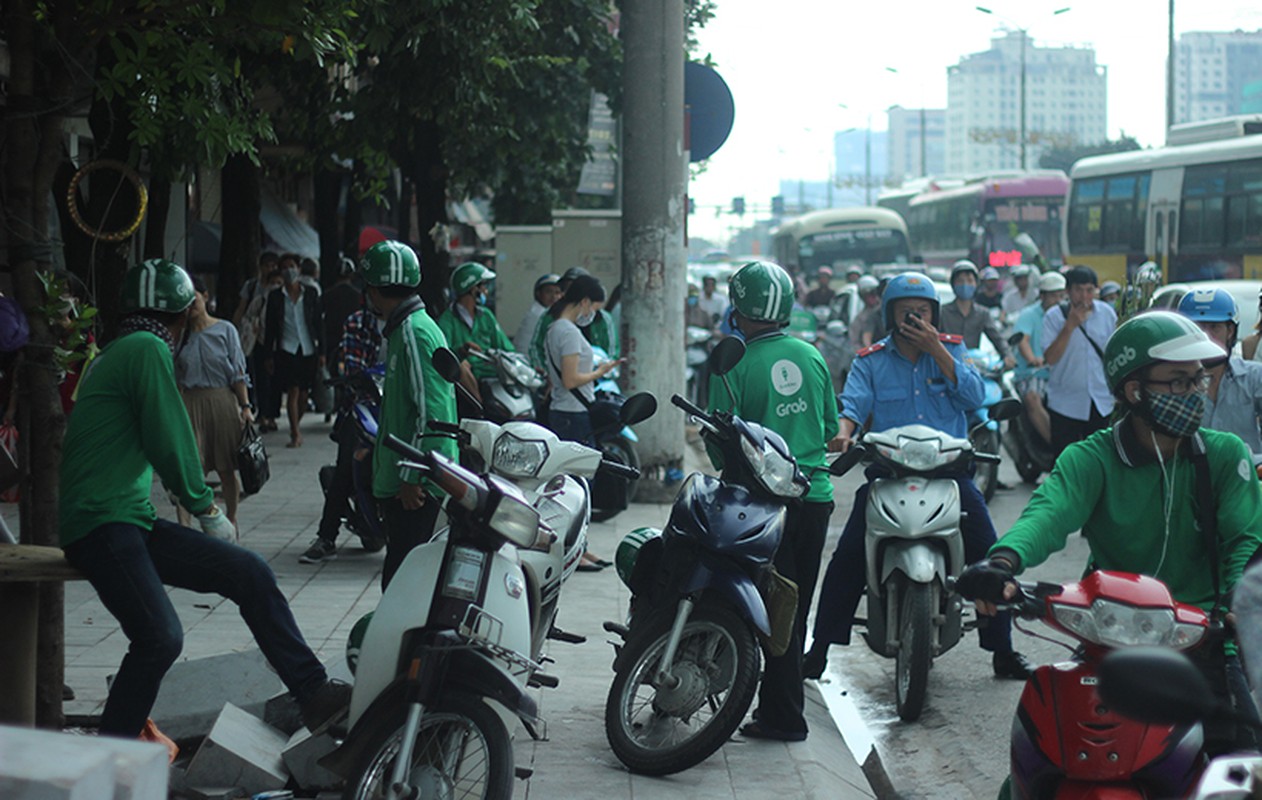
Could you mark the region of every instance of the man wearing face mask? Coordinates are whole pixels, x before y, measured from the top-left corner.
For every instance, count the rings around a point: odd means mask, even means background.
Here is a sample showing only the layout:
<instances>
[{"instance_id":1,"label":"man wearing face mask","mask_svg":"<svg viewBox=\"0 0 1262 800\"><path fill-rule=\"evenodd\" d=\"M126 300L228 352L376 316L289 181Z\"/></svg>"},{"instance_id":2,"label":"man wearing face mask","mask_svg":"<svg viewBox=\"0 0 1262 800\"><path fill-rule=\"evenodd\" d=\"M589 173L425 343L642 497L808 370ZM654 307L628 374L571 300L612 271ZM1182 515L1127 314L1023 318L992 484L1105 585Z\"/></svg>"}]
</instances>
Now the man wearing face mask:
<instances>
[{"instance_id":1,"label":"man wearing face mask","mask_svg":"<svg viewBox=\"0 0 1262 800\"><path fill-rule=\"evenodd\" d=\"M1089 568L1141 573L1164 581L1176 600L1198 606L1221 619L1244 568L1262 542L1262 495L1249 450L1237 435L1203 428L1206 390L1212 379L1203 364L1224 358L1225 352L1189 319L1169 311L1151 311L1127 320L1107 341L1104 356L1107 384L1123 412L1116 424L1067 447L1016 523L988 553L988 560L968 567L957 581L957 591L978 603L980 613L994 613L994 604L1015 598L1014 575L1043 562L1050 554L1063 548L1069 535L1080 530L1091 548ZM1233 644L1212 640L1188 653L1197 661L1223 698L1234 700L1237 710L1256 716ZM1252 743L1243 731L1220 731L1211 725L1206 728L1206 749L1212 753Z\"/></svg>"},{"instance_id":2,"label":"man wearing face mask","mask_svg":"<svg viewBox=\"0 0 1262 800\"><path fill-rule=\"evenodd\" d=\"M1059 454L1069 444L1083 439L1106 426L1114 405L1114 398L1106 384L1104 346L1116 327L1117 313L1112 307L1096 299L1098 280L1094 270L1080 265L1065 272L1068 301L1048 310L1044 316L1042 340L1045 361L1050 367L1046 396L1051 425L1053 451Z\"/></svg>"},{"instance_id":3,"label":"man wearing face mask","mask_svg":"<svg viewBox=\"0 0 1262 800\"><path fill-rule=\"evenodd\" d=\"M458 457L455 441L435 435L427 428L429 420L457 423L454 388L437 373L431 361L434 351L447 345L444 334L426 312L424 303L416 292L421 280L420 262L412 248L402 242L387 240L373 245L365 254L360 268L368 306L384 323L382 334L387 358L377 438L382 442L392 433L420 450L437 450L454 460ZM373 449L373 492L388 540L382 576L383 591L410 549L431 539L442 499L438 489L413 470L400 467L396 453L383 445Z\"/></svg>"},{"instance_id":4,"label":"man wearing face mask","mask_svg":"<svg viewBox=\"0 0 1262 800\"><path fill-rule=\"evenodd\" d=\"M1262 363L1245 361L1238 356L1232 355L1221 358L1204 360L1203 364L1211 378L1206 394L1206 410L1203 427L1234 433L1242 439L1253 455L1254 463L1262 463L1262 441L1258 421L1262 413ZM1193 321L1228 354L1232 353L1237 338L1239 315L1235 299L1223 288L1190 291L1180 302L1177 311Z\"/></svg>"},{"instance_id":5,"label":"man wearing face mask","mask_svg":"<svg viewBox=\"0 0 1262 800\"><path fill-rule=\"evenodd\" d=\"M140 736L164 675L182 651L183 625L164 587L170 585L232 599L268 661L299 702L304 723L316 733L333 723L349 704L350 686L329 680L321 664L304 641L270 567L257 554L233 544L235 529L215 503L212 491L205 484L196 441L175 380L173 356L186 331L195 290L187 273L173 262L157 259L130 268L123 277L121 308L124 315L117 337L94 359L80 384L77 404L69 418L61 464L60 540L68 562L85 574L105 606L118 620L130 644L105 702L100 729L103 735L130 737ZM158 518L149 497L155 470L168 490L196 517L201 532Z\"/></svg>"},{"instance_id":6,"label":"man wearing face mask","mask_svg":"<svg viewBox=\"0 0 1262 800\"><path fill-rule=\"evenodd\" d=\"M978 271L974 263L965 259L956 262L951 271L950 283L955 294L955 300L941 309L941 332L961 336L966 347L972 349L979 348L981 336L984 333L1004 360L1005 368L1012 368L1015 364L1010 348L990 311L977 303Z\"/></svg>"},{"instance_id":7,"label":"man wearing face mask","mask_svg":"<svg viewBox=\"0 0 1262 800\"><path fill-rule=\"evenodd\" d=\"M842 395L840 433L830 449L846 451L860 425L877 432L904 425L922 424L961 439L967 435L967 412L981 404L985 390L977 370L964 361L965 348L959 336L938 333L939 300L931 280L919 273L906 273L891 280L883 294L885 325L892 333L856 355ZM830 644L849 644L854 614L865 589L865 513L869 484L857 490L851 512L828 566L820 590L812 645L803 662L803 676L818 678L824 670ZM997 539L984 498L968 473L955 478L960 491L961 525L965 559L980 558ZM1026 657L1012 649L1010 616L1006 616L979 631L979 646L992 653L992 671L997 678L1024 680L1031 672ZM869 481L882 474L875 465L866 472Z\"/></svg>"},{"instance_id":8,"label":"man wearing face mask","mask_svg":"<svg viewBox=\"0 0 1262 800\"><path fill-rule=\"evenodd\" d=\"M485 306L489 284L496 274L478 262L467 262L454 269L449 283L453 302L438 319L437 324L447 339L448 345L462 361L461 383L479 402L478 379L494 377L496 368L488 362L469 356L471 352L494 349L514 351L514 345L501 328L494 313Z\"/></svg>"}]
</instances>

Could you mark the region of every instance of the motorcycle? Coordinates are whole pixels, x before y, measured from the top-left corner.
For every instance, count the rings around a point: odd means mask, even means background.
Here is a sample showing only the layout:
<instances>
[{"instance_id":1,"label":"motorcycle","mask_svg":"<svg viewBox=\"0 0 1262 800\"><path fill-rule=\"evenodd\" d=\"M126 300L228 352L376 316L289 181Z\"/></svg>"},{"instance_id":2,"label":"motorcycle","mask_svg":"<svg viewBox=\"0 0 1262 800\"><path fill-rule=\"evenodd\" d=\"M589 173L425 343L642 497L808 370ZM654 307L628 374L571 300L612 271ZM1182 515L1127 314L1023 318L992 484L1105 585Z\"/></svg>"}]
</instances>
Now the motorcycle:
<instances>
[{"instance_id":1,"label":"motorcycle","mask_svg":"<svg viewBox=\"0 0 1262 800\"><path fill-rule=\"evenodd\" d=\"M864 636L870 649L882 656L895 659L895 697L898 716L905 721L918 720L926 700L928 678L933 659L952 649L964 632L962 602L948 592L948 582L965 567L959 489L954 478L978 463L995 462L999 456L976 451L969 439L955 438L923 425L908 425L862 435L862 440L835 462L829 472L843 474L862 461L869 461L889 476L872 479L865 511L866 527L865 542L867 614ZM1018 412L1018 401L1002 400L989 407L988 418L996 422Z\"/></svg>"},{"instance_id":2,"label":"motorcycle","mask_svg":"<svg viewBox=\"0 0 1262 800\"><path fill-rule=\"evenodd\" d=\"M995 459L978 462L973 480L988 504L992 500L997 487L999 459L1001 452L1001 431L999 421L987 417L988 409L1004 397L1016 397L1005 391L1003 382L1004 370L1003 360L996 352L976 348L965 351L965 361L975 367L982 377L984 389L984 398L981 405L968 413L969 441L976 452L994 455Z\"/></svg>"},{"instance_id":3,"label":"motorcycle","mask_svg":"<svg viewBox=\"0 0 1262 800\"><path fill-rule=\"evenodd\" d=\"M639 439L630 425L623 422L619 416L610 414L604 419L593 418L592 436L598 448L608 460L625 465L639 473L640 461L635 446ZM593 480L592 495L593 508L592 519L598 522L610 519L626 508L629 503L634 501L638 487L638 479L630 480L607 473L598 476ZM617 380L620 370L616 367L595 383L596 399L610 399L617 403L621 402L622 392ZM601 348L593 346L593 367L597 367L609 360L609 355Z\"/></svg>"},{"instance_id":4,"label":"motorcycle","mask_svg":"<svg viewBox=\"0 0 1262 800\"><path fill-rule=\"evenodd\" d=\"M1051 470L1055 462L1055 453L1050 442L1043 438L1030 420L1028 410L1023 408L1023 412L1010 423L1004 438L1004 444L1022 480L1028 483L1035 483L1040 475ZM1005 393L1014 397L1019 396L1016 387L1014 373L1008 372L1003 377ZM1024 333L1015 333L1008 341L1015 348L1024 337Z\"/></svg>"},{"instance_id":5,"label":"motorcycle","mask_svg":"<svg viewBox=\"0 0 1262 800\"><path fill-rule=\"evenodd\" d=\"M617 552L618 572L633 594L627 624L605 622L605 630L616 635L613 679L605 704L605 729L613 753L634 773L665 776L695 766L719 749L737 728L751 704L760 672L760 639L772 654L783 653L791 637L797 593L785 604L771 563L783 534L787 505L804 494L809 484L779 434L727 412L708 413L676 394L671 401L696 421L707 444L721 451L724 465L720 478L693 473L680 489L664 530L640 529L627 535ZM711 374L722 379L744 354L744 343L729 337L718 344L708 360Z\"/></svg>"},{"instance_id":6,"label":"motorcycle","mask_svg":"<svg viewBox=\"0 0 1262 800\"><path fill-rule=\"evenodd\" d=\"M495 377L480 378L479 386L484 414L490 421L503 423L512 420L534 420L536 415L535 396L545 385L544 379L533 367L525 355L511 351L498 349L478 350L469 349L469 357L491 364L495 369Z\"/></svg>"},{"instance_id":7,"label":"motorcycle","mask_svg":"<svg viewBox=\"0 0 1262 800\"><path fill-rule=\"evenodd\" d=\"M708 328L696 326L687 326L685 333L685 378L687 399L696 404L704 405L707 399L702 394L705 389L704 383L701 379L709 352L710 343L714 333Z\"/></svg>"},{"instance_id":8,"label":"motorcycle","mask_svg":"<svg viewBox=\"0 0 1262 800\"><path fill-rule=\"evenodd\" d=\"M324 384L334 390L338 398L336 418L329 437L339 444L339 452L344 448L365 449L369 451L368 457L351 459L352 489L348 499L349 514L342 521L359 538L363 549L368 552L377 552L385 547L386 541L372 492L372 466L371 451L375 446L381 402L381 391L384 380L384 365L377 365L353 375L326 380ZM323 494L327 496L333 484L336 472L336 465L325 465L319 469L319 480Z\"/></svg>"},{"instance_id":9,"label":"motorcycle","mask_svg":"<svg viewBox=\"0 0 1262 800\"><path fill-rule=\"evenodd\" d=\"M1100 663L1098 690L1105 703L1120 714L1142 723L1186 727L1205 721L1244 724L1262 730L1255 721L1236 713L1219 702L1205 677L1189 659L1178 651L1158 647L1136 646L1108 653ZM1262 795L1262 756L1252 753L1216 757L1209 762L1193 790L1186 796L1192 800L1248 800Z\"/></svg>"},{"instance_id":10,"label":"motorcycle","mask_svg":"<svg viewBox=\"0 0 1262 800\"><path fill-rule=\"evenodd\" d=\"M1038 667L1025 685L1011 731L1009 785L1011 798L1111 798L1184 797L1197 777L1202 761L1203 731L1198 723L1145 723L1123 716L1100 691L1105 656L1116 649L1149 644L1180 650L1192 649L1210 638L1210 619L1200 608L1175 601L1164 583L1152 577L1111 571L1093 571L1074 584L1020 583L1018 595L1008 607L1023 619L1036 619L1077 640L1079 646L1061 643L1074 654L1071 661ZM1185 692L1186 683L1167 685L1167 691Z\"/></svg>"},{"instance_id":11,"label":"motorcycle","mask_svg":"<svg viewBox=\"0 0 1262 800\"><path fill-rule=\"evenodd\" d=\"M436 452L420 452L392 435L384 444L404 456L400 466L417 469L449 496L446 507L451 525L447 535L416 547L407 555L367 625L357 665L349 715L349 733L339 747L318 763L346 778L345 799L450 798L468 792L484 798L512 798L515 770L508 724L518 717L531 735L536 737L537 703L526 691L527 685L554 686L559 682L531 658L530 596L517 549L551 548L556 537L517 486L494 475L481 477Z\"/></svg>"}]
</instances>

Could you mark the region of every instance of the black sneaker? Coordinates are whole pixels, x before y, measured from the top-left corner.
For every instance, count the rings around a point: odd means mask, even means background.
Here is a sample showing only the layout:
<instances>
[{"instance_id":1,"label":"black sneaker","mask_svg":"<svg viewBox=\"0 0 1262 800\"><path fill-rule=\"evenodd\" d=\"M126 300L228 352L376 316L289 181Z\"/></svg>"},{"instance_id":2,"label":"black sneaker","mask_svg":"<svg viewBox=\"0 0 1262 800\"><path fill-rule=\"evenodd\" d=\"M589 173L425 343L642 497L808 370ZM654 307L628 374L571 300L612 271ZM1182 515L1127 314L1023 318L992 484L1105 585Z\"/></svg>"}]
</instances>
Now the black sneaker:
<instances>
[{"instance_id":1,"label":"black sneaker","mask_svg":"<svg viewBox=\"0 0 1262 800\"><path fill-rule=\"evenodd\" d=\"M313 735L318 735L342 719L348 713L352 690L351 685L339 680L327 680L305 702L300 703L300 710L303 723Z\"/></svg>"},{"instance_id":2,"label":"black sneaker","mask_svg":"<svg viewBox=\"0 0 1262 800\"><path fill-rule=\"evenodd\" d=\"M827 665L827 645L815 645L803 655L802 672L804 679L820 679Z\"/></svg>"},{"instance_id":3,"label":"black sneaker","mask_svg":"<svg viewBox=\"0 0 1262 800\"><path fill-rule=\"evenodd\" d=\"M1002 679L1027 680L1032 676L1034 668L1025 656L1015 651L1007 651L1005 652L994 652L992 660L992 664L995 677Z\"/></svg>"},{"instance_id":4,"label":"black sneaker","mask_svg":"<svg viewBox=\"0 0 1262 800\"><path fill-rule=\"evenodd\" d=\"M299 558L300 563L309 564L319 563L336 559L337 555L337 549L335 544L318 537L312 541L310 546Z\"/></svg>"}]
</instances>

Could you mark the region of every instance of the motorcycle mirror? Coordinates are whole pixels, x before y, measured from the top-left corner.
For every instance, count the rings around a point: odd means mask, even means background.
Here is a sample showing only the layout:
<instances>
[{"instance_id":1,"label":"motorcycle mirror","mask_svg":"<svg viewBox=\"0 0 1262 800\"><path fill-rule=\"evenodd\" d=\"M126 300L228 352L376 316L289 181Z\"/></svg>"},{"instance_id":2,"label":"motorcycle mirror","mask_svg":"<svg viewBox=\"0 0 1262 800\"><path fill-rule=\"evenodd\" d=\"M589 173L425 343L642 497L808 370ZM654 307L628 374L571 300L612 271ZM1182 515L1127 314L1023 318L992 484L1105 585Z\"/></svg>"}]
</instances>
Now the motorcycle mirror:
<instances>
[{"instance_id":1,"label":"motorcycle mirror","mask_svg":"<svg viewBox=\"0 0 1262 800\"><path fill-rule=\"evenodd\" d=\"M1105 656L1100 664L1097 689L1104 703L1122 715L1147 723L1187 725L1215 715L1219 705L1207 680L1185 655L1168 647L1136 646L1116 650Z\"/></svg>"},{"instance_id":2,"label":"motorcycle mirror","mask_svg":"<svg viewBox=\"0 0 1262 800\"><path fill-rule=\"evenodd\" d=\"M627 397L622 406L619 413L622 425L635 425L653 416L657 410L657 400L651 393L642 392Z\"/></svg>"},{"instance_id":3,"label":"motorcycle mirror","mask_svg":"<svg viewBox=\"0 0 1262 800\"><path fill-rule=\"evenodd\" d=\"M711 353L708 359L708 365L712 373L719 376L723 376L736 366L742 359L746 349L743 341L736 336L730 336L721 340Z\"/></svg>"},{"instance_id":4,"label":"motorcycle mirror","mask_svg":"<svg viewBox=\"0 0 1262 800\"><path fill-rule=\"evenodd\" d=\"M1021 413L1022 407L1022 403L1019 399L1013 398L1005 398L997 402L988 409L988 418L992 420L997 420L1001 421L1015 418Z\"/></svg>"},{"instance_id":5,"label":"motorcycle mirror","mask_svg":"<svg viewBox=\"0 0 1262 800\"><path fill-rule=\"evenodd\" d=\"M437 373L446 381L453 384L458 383L461 373L460 363L453 351L445 347L434 350L431 361Z\"/></svg>"},{"instance_id":6,"label":"motorcycle mirror","mask_svg":"<svg viewBox=\"0 0 1262 800\"><path fill-rule=\"evenodd\" d=\"M1016 347L1025 338L1025 334L1021 332L1015 332L1006 340L1011 347Z\"/></svg>"},{"instance_id":7,"label":"motorcycle mirror","mask_svg":"<svg viewBox=\"0 0 1262 800\"><path fill-rule=\"evenodd\" d=\"M854 445L845 453L830 464L828 470L831 475L839 477L845 474L849 471L861 461L865 452L861 445Z\"/></svg>"},{"instance_id":8,"label":"motorcycle mirror","mask_svg":"<svg viewBox=\"0 0 1262 800\"><path fill-rule=\"evenodd\" d=\"M1031 259L1040 254L1040 248L1030 235L1025 232L1017 234L1013 241L1017 248L1025 259Z\"/></svg>"}]
</instances>

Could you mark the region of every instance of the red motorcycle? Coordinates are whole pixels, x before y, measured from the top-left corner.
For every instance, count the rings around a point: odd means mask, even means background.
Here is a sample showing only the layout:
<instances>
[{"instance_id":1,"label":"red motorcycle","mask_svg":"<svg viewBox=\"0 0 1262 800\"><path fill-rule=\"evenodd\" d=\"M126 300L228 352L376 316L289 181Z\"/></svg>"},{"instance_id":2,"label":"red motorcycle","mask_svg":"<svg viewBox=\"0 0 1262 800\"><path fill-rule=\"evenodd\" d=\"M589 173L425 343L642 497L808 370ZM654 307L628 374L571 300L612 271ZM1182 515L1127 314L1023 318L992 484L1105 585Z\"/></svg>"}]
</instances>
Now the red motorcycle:
<instances>
[{"instance_id":1,"label":"red motorcycle","mask_svg":"<svg viewBox=\"0 0 1262 800\"><path fill-rule=\"evenodd\" d=\"M1135 645L1156 645L1184 651L1204 642L1210 629L1208 614L1196 607L1175 601L1166 586L1156 578L1120 572L1094 571L1075 584L1019 583L1021 591L1012 609L1023 619L1037 619L1081 642L1071 661L1039 667L1024 688L1012 728L1009 781L1001 795L1020 800L1119 800L1182 797L1191 789L1203 767L1201 724L1145 724L1120 715L1101 701L1097 688L1100 661L1112 650Z\"/></svg>"}]
</instances>

